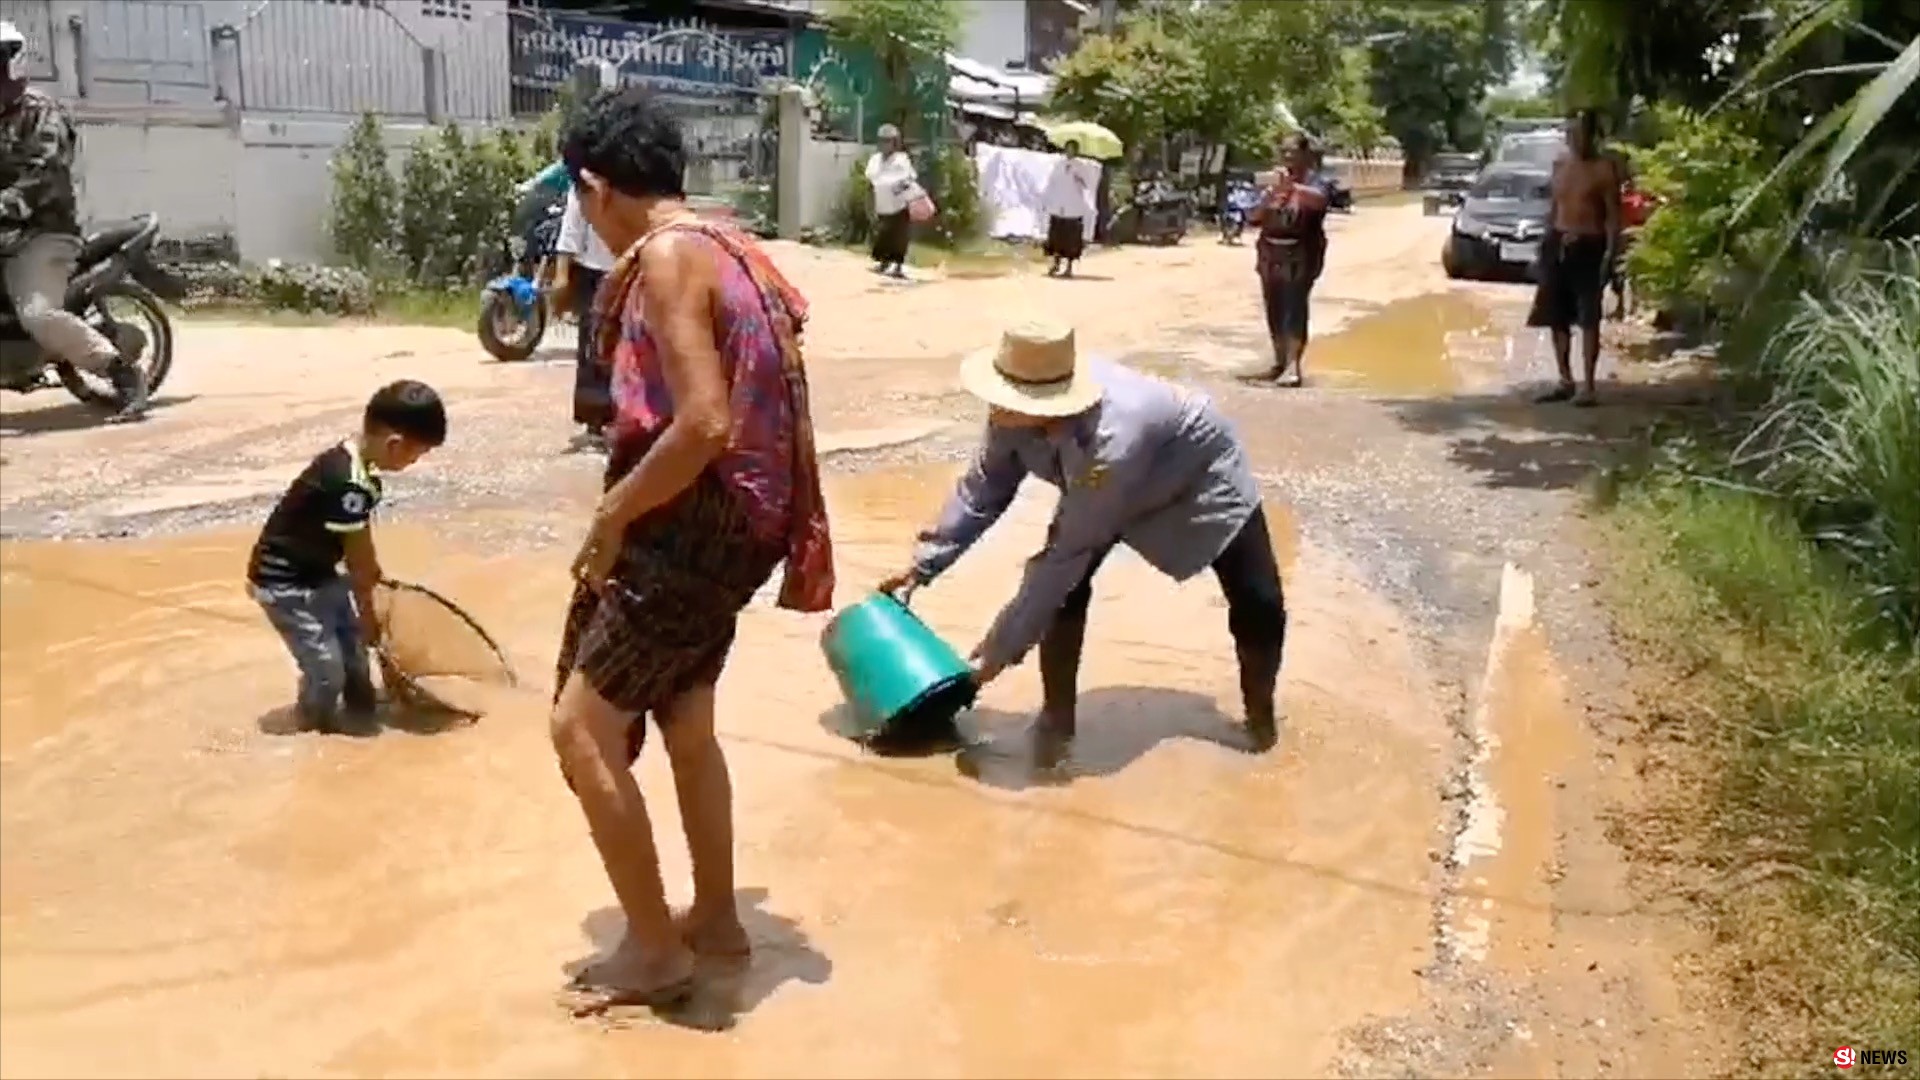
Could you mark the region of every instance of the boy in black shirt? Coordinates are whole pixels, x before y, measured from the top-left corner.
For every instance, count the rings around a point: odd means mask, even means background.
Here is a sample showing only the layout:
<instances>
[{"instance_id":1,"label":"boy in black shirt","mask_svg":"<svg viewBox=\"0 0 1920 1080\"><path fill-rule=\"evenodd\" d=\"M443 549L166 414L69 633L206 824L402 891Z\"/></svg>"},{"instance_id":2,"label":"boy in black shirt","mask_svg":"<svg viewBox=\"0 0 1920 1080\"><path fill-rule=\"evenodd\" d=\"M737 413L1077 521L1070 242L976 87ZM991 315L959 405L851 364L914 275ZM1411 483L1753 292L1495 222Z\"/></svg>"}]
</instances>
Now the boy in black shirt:
<instances>
[{"instance_id":1,"label":"boy in black shirt","mask_svg":"<svg viewBox=\"0 0 1920 1080\"><path fill-rule=\"evenodd\" d=\"M357 732L371 733L365 723L376 702L366 651L379 637L372 606L372 590L382 577L370 530L371 513L382 497L381 473L403 470L445 441L447 422L443 403L431 386L403 379L376 391L365 409L362 432L318 454L293 483L272 511L252 552L247 569L251 592L287 645L300 672L298 708L305 727L341 733L341 705L357 722Z\"/></svg>"}]
</instances>

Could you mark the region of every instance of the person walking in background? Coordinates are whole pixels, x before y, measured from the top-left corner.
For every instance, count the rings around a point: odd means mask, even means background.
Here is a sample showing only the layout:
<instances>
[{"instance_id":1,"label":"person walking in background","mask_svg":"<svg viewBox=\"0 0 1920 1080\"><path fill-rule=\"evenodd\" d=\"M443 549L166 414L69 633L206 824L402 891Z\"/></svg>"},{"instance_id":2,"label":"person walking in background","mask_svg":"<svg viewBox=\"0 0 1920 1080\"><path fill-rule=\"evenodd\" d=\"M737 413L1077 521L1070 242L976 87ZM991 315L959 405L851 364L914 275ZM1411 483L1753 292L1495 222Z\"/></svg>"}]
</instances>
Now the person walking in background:
<instances>
[{"instance_id":1,"label":"person walking in background","mask_svg":"<svg viewBox=\"0 0 1920 1080\"><path fill-rule=\"evenodd\" d=\"M1044 252L1052 261L1048 275L1071 277L1074 264L1085 253L1086 217L1093 207L1093 189L1095 182L1089 175L1088 163L1079 157L1079 143L1070 140L1063 146L1064 154L1052 170L1043 199L1049 219Z\"/></svg>"},{"instance_id":2,"label":"person walking in background","mask_svg":"<svg viewBox=\"0 0 1920 1080\"><path fill-rule=\"evenodd\" d=\"M596 347L595 302L601 281L614 264L614 255L584 219L576 189L569 185L559 236L557 240L559 295L568 298L577 323L576 370L573 393L572 418L582 429L572 443L571 450L605 449L605 428L613 421L611 370Z\"/></svg>"},{"instance_id":3,"label":"person walking in background","mask_svg":"<svg viewBox=\"0 0 1920 1080\"><path fill-rule=\"evenodd\" d=\"M597 316L599 354L613 362L614 413L604 491L572 570L576 580L559 649L551 735L563 777L574 792L627 923L621 945L579 974L580 988L618 1002L676 1004L692 989L695 954L744 958L751 948L736 907L731 780L715 727L715 690L733 644L739 612L784 562L779 607L812 613L830 608L835 577L799 338L808 307L753 239L729 226L702 221L685 200L686 146L669 110L635 86L591 101L568 128L562 147L588 225L622 254L600 291ZM632 772L650 716L665 743L692 865L693 905L676 921L667 906L647 803Z\"/></svg>"},{"instance_id":4,"label":"person walking in background","mask_svg":"<svg viewBox=\"0 0 1920 1080\"><path fill-rule=\"evenodd\" d=\"M899 129L892 124L884 124L878 129L879 149L869 159L865 167L865 175L872 188L875 217L871 250L876 272L904 277L904 262L908 253L911 235L909 204L919 188L917 173L910 157L904 149Z\"/></svg>"},{"instance_id":5,"label":"person walking in background","mask_svg":"<svg viewBox=\"0 0 1920 1080\"><path fill-rule=\"evenodd\" d=\"M1623 174L1619 165L1599 148L1599 114L1591 109L1579 111L1568 124L1567 139L1570 152L1553 163L1549 228L1541 249L1539 281L1527 325L1549 328L1559 376L1555 387L1535 399L1543 403L1569 401L1584 407L1596 404L1596 378L1605 287L1618 252L1621 234ZM1576 389L1571 363L1571 331L1576 325L1582 333L1584 382Z\"/></svg>"},{"instance_id":6,"label":"person walking in background","mask_svg":"<svg viewBox=\"0 0 1920 1080\"><path fill-rule=\"evenodd\" d=\"M1317 166L1319 158L1311 138L1299 132L1282 142L1282 168L1250 216L1259 231L1256 249L1256 270L1261 286L1267 325L1275 356L1273 368L1257 378L1288 387L1303 384L1303 355L1307 344L1311 291L1324 267L1327 244L1325 221L1331 202L1331 189Z\"/></svg>"}]
</instances>

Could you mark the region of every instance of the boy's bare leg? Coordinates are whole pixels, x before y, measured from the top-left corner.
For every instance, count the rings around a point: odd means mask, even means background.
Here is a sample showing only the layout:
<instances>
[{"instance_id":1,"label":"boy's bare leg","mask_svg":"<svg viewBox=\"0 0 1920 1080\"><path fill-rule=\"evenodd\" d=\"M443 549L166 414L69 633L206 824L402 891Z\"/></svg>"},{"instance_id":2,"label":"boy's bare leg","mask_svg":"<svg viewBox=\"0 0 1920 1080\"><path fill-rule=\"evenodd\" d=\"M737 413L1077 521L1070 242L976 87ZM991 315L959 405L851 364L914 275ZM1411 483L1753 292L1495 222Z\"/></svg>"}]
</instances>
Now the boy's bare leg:
<instances>
[{"instance_id":1,"label":"boy's bare leg","mask_svg":"<svg viewBox=\"0 0 1920 1080\"><path fill-rule=\"evenodd\" d=\"M591 834L627 922L626 934L612 955L583 970L580 980L598 988L640 996L667 995L684 987L693 974L693 957L679 936L664 897L657 852L643 796L628 766L628 728L636 719L603 699L577 671L568 677L555 706L551 735L563 772L568 777L589 824Z\"/></svg>"},{"instance_id":2,"label":"boy's bare leg","mask_svg":"<svg viewBox=\"0 0 1920 1080\"><path fill-rule=\"evenodd\" d=\"M708 685L685 693L669 706L660 726L671 764L681 815L692 863L694 898L692 906L678 921L684 941L697 954L742 958L750 952L750 940L740 920L735 895L733 809L729 769L715 731L715 689Z\"/></svg>"}]
</instances>

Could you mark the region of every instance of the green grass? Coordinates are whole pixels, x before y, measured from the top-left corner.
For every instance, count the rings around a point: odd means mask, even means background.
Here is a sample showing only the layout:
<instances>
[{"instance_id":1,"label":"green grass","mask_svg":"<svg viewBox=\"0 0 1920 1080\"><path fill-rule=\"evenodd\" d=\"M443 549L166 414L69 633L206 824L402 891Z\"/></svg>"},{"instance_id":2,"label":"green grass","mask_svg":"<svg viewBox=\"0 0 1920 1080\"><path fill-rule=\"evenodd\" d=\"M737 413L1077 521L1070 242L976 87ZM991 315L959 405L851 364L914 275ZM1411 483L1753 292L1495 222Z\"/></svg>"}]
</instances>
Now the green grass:
<instances>
[{"instance_id":1,"label":"green grass","mask_svg":"<svg viewBox=\"0 0 1920 1080\"><path fill-rule=\"evenodd\" d=\"M1755 1075L1803 1075L1820 1067L1838 1045L1910 1050L1907 1069L1874 1069L1878 1076L1920 1076L1920 647L1891 639L1860 615L1871 599L1853 561L1809 541L1798 516L1774 496L1701 483L1672 461L1627 480L1607 519L1615 567L1608 586L1622 628L1641 655L1643 671L1663 688L1649 699L1649 713L1679 727L1673 760L1656 812L1687 837L1692 864L1677 868L1706 901L1717 940L1714 966L1745 1029L1733 1039ZM1647 848L1639 853L1663 861L1672 854Z\"/></svg>"},{"instance_id":2,"label":"green grass","mask_svg":"<svg viewBox=\"0 0 1920 1080\"><path fill-rule=\"evenodd\" d=\"M1736 454L1736 460L1751 466L1756 482L1790 499L1805 529L1824 543L1868 589L1867 605L1889 632L1908 642L1920 636L1920 243L1908 242L1869 249L1862 260L1829 275L1817 294L1801 295L1788 317L1758 352L1754 372L1773 390L1764 417Z\"/></svg>"},{"instance_id":3,"label":"green grass","mask_svg":"<svg viewBox=\"0 0 1920 1080\"><path fill-rule=\"evenodd\" d=\"M1747 1073L1798 1076L1828 1069L1838 1045L1909 1051L1907 1067L1872 1069L1876 1076L1920 1077L1920 244L1865 246L1786 296L1753 303L1722 349L1722 363L1753 407L1724 429L1705 422L1654 440L1660 453L1628 469L1607 516L1610 599L1654 693L1645 694L1652 807L1640 829L1622 830L1644 865L1667 865L1704 902L1717 940L1708 961L1727 992Z\"/></svg>"},{"instance_id":4,"label":"green grass","mask_svg":"<svg viewBox=\"0 0 1920 1080\"><path fill-rule=\"evenodd\" d=\"M437 326L472 331L479 317L479 288L459 289L415 288L384 292L377 302L373 314L364 316L344 316L321 312L304 312L270 308L251 303L232 301L197 304L183 313L187 318L275 326L313 327L338 325L342 323L387 325Z\"/></svg>"}]
</instances>

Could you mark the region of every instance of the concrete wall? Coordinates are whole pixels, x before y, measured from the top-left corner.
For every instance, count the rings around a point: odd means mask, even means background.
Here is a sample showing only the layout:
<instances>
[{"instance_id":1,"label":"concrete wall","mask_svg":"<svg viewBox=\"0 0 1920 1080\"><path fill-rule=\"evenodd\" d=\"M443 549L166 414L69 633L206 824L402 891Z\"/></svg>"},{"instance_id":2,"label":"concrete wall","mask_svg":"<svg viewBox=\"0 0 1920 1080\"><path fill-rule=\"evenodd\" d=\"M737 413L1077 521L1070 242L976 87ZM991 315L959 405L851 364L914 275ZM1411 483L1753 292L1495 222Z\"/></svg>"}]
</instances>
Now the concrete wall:
<instances>
[{"instance_id":1,"label":"concrete wall","mask_svg":"<svg viewBox=\"0 0 1920 1080\"><path fill-rule=\"evenodd\" d=\"M280 118L247 117L234 137L237 148L235 216L238 250L242 261L258 263L274 258L302 262L327 262L332 250L326 231L331 202L331 157L350 131L348 121L288 115ZM415 139L432 129L424 125L388 122L384 130L393 161L398 165Z\"/></svg>"},{"instance_id":2,"label":"concrete wall","mask_svg":"<svg viewBox=\"0 0 1920 1080\"><path fill-rule=\"evenodd\" d=\"M151 211L160 216L162 239L197 243L221 239L246 261L324 261L331 252L325 229L331 200L331 156L350 130L350 120L291 114L234 119L216 110L140 110L138 117L85 106L75 109L80 141L76 178L84 221L90 226ZM417 136L430 128L421 124L390 123L385 127L389 145L398 161Z\"/></svg>"},{"instance_id":3,"label":"concrete wall","mask_svg":"<svg viewBox=\"0 0 1920 1080\"><path fill-rule=\"evenodd\" d=\"M162 238L180 240L236 239L236 187L241 155L240 141L218 111L182 109L167 111L149 110L136 122L91 111L76 116L80 145L75 179L84 221L99 223L152 211L162 216Z\"/></svg>"},{"instance_id":4,"label":"concrete wall","mask_svg":"<svg viewBox=\"0 0 1920 1080\"><path fill-rule=\"evenodd\" d=\"M855 164L864 163L875 150L873 145L850 142L817 140L810 138L802 144L798 182L802 228L824 229L832 223L833 209Z\"/></svg>"},{"instance_id":5,"label":"concrete wall","mask_svg":"<svg viewBox=\"0 0 1920 1080\"><path fill-rule=\"evenodd\" d=\"M1402 187L1403 162L1396 158L1353 159L1329 157L1324 164L1325 168L1335 174L1357 195L1370 195L1399 191Z\"/></svg>"}]
</instances>

